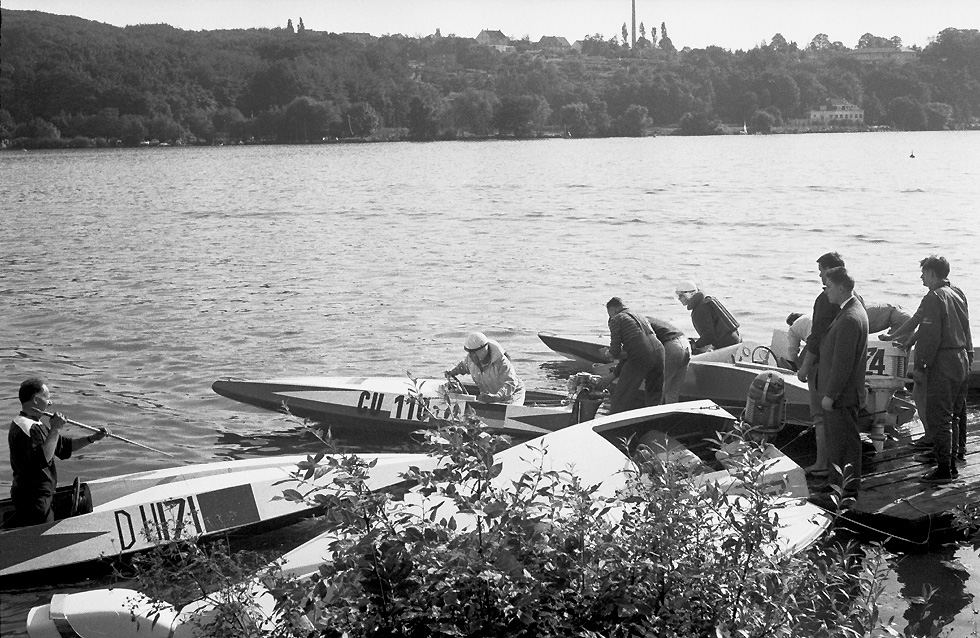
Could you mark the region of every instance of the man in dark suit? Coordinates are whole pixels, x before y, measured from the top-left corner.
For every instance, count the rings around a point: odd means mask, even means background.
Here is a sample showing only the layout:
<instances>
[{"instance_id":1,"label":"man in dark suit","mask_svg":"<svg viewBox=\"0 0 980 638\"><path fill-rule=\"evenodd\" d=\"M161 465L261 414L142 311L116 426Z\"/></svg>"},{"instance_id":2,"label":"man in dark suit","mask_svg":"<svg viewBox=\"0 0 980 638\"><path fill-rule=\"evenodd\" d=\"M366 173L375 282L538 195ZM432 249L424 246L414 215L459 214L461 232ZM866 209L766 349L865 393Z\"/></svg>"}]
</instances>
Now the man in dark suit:
<instances>
[{"instance_id":1,"label":"man in dark suit","mask_svg":"<svg viewBox=\"0 0 980 638\"><path fill-rule=\"evenodd\" d=\"M865 309L853 292L854 281L843 266L826 271L826 293L831 304L840 308L820 346L819 365L817 372L817 390L825 416L829 474L824 493L815 499L818 504L826 505L835 485L840 488L842 501L856 498L860 484L862 448L859 432L858 410L865 405L867 397L865 382L869 321Z\"/></svg>"}]
</instances>

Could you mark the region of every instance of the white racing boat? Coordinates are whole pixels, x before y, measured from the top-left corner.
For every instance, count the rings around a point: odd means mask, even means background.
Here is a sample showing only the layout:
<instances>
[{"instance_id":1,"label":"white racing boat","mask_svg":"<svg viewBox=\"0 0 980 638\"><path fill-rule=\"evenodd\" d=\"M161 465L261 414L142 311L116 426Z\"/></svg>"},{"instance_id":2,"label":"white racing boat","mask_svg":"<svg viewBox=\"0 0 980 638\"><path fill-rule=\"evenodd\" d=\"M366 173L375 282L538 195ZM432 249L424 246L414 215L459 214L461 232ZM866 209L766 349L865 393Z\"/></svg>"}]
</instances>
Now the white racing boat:
<instances>
[{"instance_id":1,"label":"white racing boat","mask_svg":"<svg viewBox=\"0 0 980 638\"><path fill-rule=\"evenodd\" d=\"M445 380L419 379L417 387L420 399L415 396L412 381L406 377L296 377L254 381L225 379L214 382L212 389L219 395L247 404L270 410L282 411L285 406L291 414L326 424L336 430L346 430L363 434L382 433L407 434L429 426L439 418L447 418L452 410L471 409L492 431L526 440L565 427L577 421L565 395L553 392L527 391L524 405L492 404L476 402L476 386L464 385L466 394L451 394L453 405L443 400L447 393Z\"/></svg>"},{"instance_id":2,"label":"white racing boat","mask_svg":"<svg viewBox=\"0 0 980 638\"><path fill-rule=\"evenodd\" d=\"M569 470L586 486L598 486L597 494L611 496L628 485L625 469L634 468L630 455L641 442L658 450L660 454L680 459L686 464L701 465L699 483L722 486L730 498L737 498L743 487L703 440L729 428L735 419L709 400L645 408L603 417L575 425L499 452L494 459L503 466L494 483L503 489L511 489L515 480L538 466L545 472ZM175 609L136 591L117 588L54 595L49 604L32 608L26 625L31 638L162 637L183 638L195 635L196 628L214 612L214 605L206 599ZM808 494L803 469L770 446L762 463L762 484L777 496L778 538L769 551L784 554L799 552L816 542L830 526L829 514L804 500ZM283 574L297 576L313 573L321 563L330 560L330 543L337 537L325 533L283 556ZM276 598L257 580L250 585L250 596L268 618L272 618ZM428 511L436 502L411 490L399 507L417 508L417 512ZM444 504L439 516L451 516L451 504ZM623 438L632 441L627 451L619 444ZM460 516L461 525L466 526L466 516ZM682 441L690 441L694 447L688 448Z\"/></svg>"},{"instance_id":3,"label":"white racing boat","mask_svg":"<svg viewBox=\"0 0 980 638\"><path fill-rule=\"evenodd\" d=\"M95 561L116 559L163 544L179 540L204 538L247 528L285 525L315 512L310 506L280 498L284 489L281 485L307 456L297 455L191 465L100 479L67 487L56 498L56 513L65 515L51 523L0 530L0 582L23 584L25 577L42 578L51 570L57 569L62 579L83 564ZM417 454L364 455L379 459L371 478L379 488L399 483L401 474L410 464L428 468L434 462L429 456ZM13 512L12 502L0 500L0 515L5 522Z\"/></svg>"}]
</instances>

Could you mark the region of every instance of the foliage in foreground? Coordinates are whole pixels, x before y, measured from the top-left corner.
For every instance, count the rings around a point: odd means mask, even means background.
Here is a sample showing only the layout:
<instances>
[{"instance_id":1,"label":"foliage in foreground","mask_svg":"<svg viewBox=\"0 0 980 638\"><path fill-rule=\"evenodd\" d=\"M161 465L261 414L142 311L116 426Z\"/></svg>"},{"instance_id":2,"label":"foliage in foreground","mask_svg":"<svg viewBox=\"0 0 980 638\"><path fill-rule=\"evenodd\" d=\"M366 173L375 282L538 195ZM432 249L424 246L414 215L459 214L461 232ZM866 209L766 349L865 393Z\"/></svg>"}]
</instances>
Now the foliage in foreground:
<instances>
[{"instance_id":1,"label":"foliage in foreground","mask_svg":"<svg viewBox=\"0 0 980 638\"><path fill-rule=\"evenodd\" d=\"M328 492L287 490L285 498L315 499L326 506L325 524L338 535L330 547L333 559L308 580L294 581L266 573L266 583L279 597L275 630L240 620L248 606L234 605L236 594L215 596L231 610L199 625L201 636L314 635L326 637L451 636L658 636L879 636L900 634L878 619L877 601L889 569L885 552L832 541L795 556L776 555L771 551L781 507L760 482L760 448L753 448L732 471L746 484L739 499L724 496L717 488L696 488L696 477L680 465L663 464L653 450L639 448L637 469L628 476L628 490L614 497L602 496L596 486L582 485L571 470L547 471L541 462L548 450L537 450L536 466L508 485L498 485L500 468L493 456L508 441L490 434L472 418L462 418L438 430L425 432L427 451L445 461L437 470L408 472L419 488L401 499L366 489L370 465L353 456L319 455L306 461L296 478L333 473L336 487ZM297 630L296 617L305 617L302 631Z\"/></svg>"}]
</instances>

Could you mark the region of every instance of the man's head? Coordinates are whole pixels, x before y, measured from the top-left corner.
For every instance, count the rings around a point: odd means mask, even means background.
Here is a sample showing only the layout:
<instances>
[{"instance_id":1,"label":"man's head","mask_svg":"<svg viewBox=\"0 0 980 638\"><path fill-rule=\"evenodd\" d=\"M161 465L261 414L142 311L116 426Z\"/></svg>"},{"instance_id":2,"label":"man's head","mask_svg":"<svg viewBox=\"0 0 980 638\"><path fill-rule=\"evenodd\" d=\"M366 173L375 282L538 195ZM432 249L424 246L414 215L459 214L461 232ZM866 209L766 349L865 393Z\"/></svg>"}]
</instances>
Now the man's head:
<instances>
[{"instance_id":1,"label":"man's head","mask_svg":"<svg viewBox=\"0 0 980 638\"><path fill-rule=\"evenodd\" d=\"M699 290L697 284L692 281L682 281L675 286L675 293L682 304L686 306L689 304L692 298Z\"/></svg>"},{"instance_id":2,"label":"man's head","mask_svg":"<svg viewBox=\"0 0 980 638\"><path fill-rule=\"evenodd\" d=\"M19 399L25 411L32 409L39 411L44 411L53 403L49 389L44 380L36 377L25 380L21 385L19 389Z\"/></svg>"},{"instance_id":3,"label":"man's head","mask_svg":"<svg viewBox=\"0 0 980 638\"><path fill-rule=\"evenodd\" d=\"M836 267L828 270L824 273L825 285L827 296L831 303L837 304L841 304L852 295L854 287L854 281L847 271L845 267Z\"/></svg>"},{"instance_id":4,"label":"man's head","mask_svg":"<svg viewBox=\"0 0 980 638\"><path fill-rule=\"evenodd\" d=\"M611 317L620 312L625 306L621 298L613 296L606 304L607 314Z\"/></svg>"},{"instance_id":5,"label":"man's head","mask_svg":"<svg viewBox=\"0 0 980 638\"><path fill-rule=\"evenodd\" d=\"M948 277L950 270L950 266L948 262L944 257L936 255L932 255L920 261L921 274L921 278L923 285L930 289L936 288L944 282Z\"/></svg>"},{"instance_id":6,"label":"man's head","mask_svg":"<svg viewBox=\"0 0 980 638\"><path fill-rule=\"evenodd\" d=\"M789 314L786 319L786 325L792 326L796 321L798 319L803 316L802 313L793 312Z\"/></svg>"},{"instance_id":7,"label":"man's head","mask_svg":"<svg viewBox=\"0 0 980 638\"><path fill-rule=\"evenodd\" d=\"M468 354L471 359L475 362L479 362L485 359L489 354L489 340L486 335L480 332L474 332L469 334L464 342L464 349Z\"/></svg>"},{"instance_id":8,"label":"man's head","mask_svg":"<svg viewBox=\"0 0 980 638\"><path fill-rule=\"evenodd\" d=\"M836 252L829 252L820 256L817 260L821 280L826 284L825 273L832 268L843 268L845 265L844 261L840 254Z\"/></svg>"}]
</instances>

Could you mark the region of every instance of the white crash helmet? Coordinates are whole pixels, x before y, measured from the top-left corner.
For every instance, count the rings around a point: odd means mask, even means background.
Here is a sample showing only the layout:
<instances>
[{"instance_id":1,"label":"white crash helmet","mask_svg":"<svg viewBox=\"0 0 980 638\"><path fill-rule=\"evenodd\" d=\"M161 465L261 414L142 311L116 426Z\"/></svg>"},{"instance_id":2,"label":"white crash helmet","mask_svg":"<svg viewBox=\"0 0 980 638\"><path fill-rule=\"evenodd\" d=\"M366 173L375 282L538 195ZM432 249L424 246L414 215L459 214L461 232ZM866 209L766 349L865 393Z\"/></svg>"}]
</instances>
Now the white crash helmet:
<instances>
[{"instance_id":1,"label":"white crash helmet","mask_svg":"<svg viewBox=\"0 0 980 638\"><path fill-rule=\"evenodd\" d=\"M486 335L480 332L474 332L469 334L464 342L464 350L471 352L479 350L488 344L489 340Z\"/></svg>"}]
</instances>

